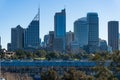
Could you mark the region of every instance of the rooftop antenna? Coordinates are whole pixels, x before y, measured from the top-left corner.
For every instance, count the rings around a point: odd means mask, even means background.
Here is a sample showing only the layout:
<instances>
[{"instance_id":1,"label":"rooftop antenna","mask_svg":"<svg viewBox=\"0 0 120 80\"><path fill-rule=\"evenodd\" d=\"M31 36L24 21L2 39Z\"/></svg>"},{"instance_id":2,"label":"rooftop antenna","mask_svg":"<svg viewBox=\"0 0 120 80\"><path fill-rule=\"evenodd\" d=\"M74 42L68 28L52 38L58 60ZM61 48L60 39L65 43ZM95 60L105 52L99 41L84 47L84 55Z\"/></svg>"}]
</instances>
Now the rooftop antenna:
<instances>
[{"instance_id":1,"label":"rooftop antenna","mask_svg":"<svg viewBox=\"0 0 120 80\"><path fill-rule=\"evenodd\" d=\"M38 11L39 21L40 19L40 3L38 7Z\"/></svg>"},{"instance_id":2,"label":"rooftop antenna","mask_svg":"<svg viewBox=\"0 0 120 80\"><path fill-rule=\"evenodd\" d=\"M41 33L40 28L40 4L39 2L38 8L38 12L39 24L39 30ZM39 32L39 36L40 38L40 34Z\"/></svg>"},{"instance_id":3,"label":"rooftop antenna","mask_svg":"<svg viewBox=\"0 0 120 80\"><path fill-rule=\"evenodd\" d=\"M64 9L66 9L66 5L64 5Z\"/></svg>"},{"instance_id":4,"label":"rooftop antenna","mask_svg":"<svg viewBox=\"0 0 120 80\"><path fill-rule=\"evenodd\" d=\"M38 21L40 20L40 8L38 6L38 12L34 18L33 20Z\"/></svg>"}]
</instances>

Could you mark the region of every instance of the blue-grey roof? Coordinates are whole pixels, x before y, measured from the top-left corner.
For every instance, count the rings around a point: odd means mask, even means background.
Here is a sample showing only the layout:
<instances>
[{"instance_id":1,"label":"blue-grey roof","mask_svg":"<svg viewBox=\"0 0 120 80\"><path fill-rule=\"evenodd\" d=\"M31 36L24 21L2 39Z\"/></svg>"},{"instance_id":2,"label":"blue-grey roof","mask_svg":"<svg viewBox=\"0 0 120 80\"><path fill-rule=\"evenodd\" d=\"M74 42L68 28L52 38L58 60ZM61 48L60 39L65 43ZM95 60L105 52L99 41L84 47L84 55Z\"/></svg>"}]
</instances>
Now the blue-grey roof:
<instances>
[{"instance_id":1,"label":"blue-grey roof","mask_svg":"<svg viewBox=\"0 0 120 80\"><path fill-rule=\"evenodd\" d=\"M36 66L41 67L58 67L56 66L63 67L93 67L97 65L97 63L96 62L84 61L2 61L1 64L1 66L6 67L12 67L13 66L18 67L25 66L25 67L29 66L34 67L32 66L38 67ZM110 64L106 63L105 66L108 66Z\"/></svg>"}]
</instances>

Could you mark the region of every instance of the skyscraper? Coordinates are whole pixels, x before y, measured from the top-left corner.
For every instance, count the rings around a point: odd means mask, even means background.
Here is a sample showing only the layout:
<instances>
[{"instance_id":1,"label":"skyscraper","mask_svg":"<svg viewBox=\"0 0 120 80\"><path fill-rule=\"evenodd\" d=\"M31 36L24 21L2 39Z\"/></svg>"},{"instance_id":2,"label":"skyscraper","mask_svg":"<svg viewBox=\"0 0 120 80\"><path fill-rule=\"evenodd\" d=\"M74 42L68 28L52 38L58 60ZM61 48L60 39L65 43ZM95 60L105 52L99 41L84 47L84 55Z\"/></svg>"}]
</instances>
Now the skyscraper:
<instances>
[{"instance_id":1,"label":"skyscraper","mask_svg":"<svg viewBox=\"0 0 120 80\"><path fill-rule=\"evenodd\" d=\"M119 35L119 51L120 49L120 33Z\"/></svg>"},{"instance_id":2,"label":"skyscraper","mask_svg":"<svg viewBox=\"0 0 120 80\"><path fill-rule=\"evenodd\" d=\"M70 44L73 40L74 42L74 33L70 31L66 33L66 44L68 49L70 46Z\"/></svg>"},{"instance_id":3,"label":"skyscraper","mask_svg":"<svg viewBox=\"0 0 120 80\"><path fill-rule=\"evenodd\" d=\"M87 20L89 29L88 36L89 34L88 39L88 45L93 45L98 46L99 42L99 21L98 14L96 13L88 13L87 16Z\"/></svg>"},{"instance_id":4,"label":"skyscraper","mask_svg":"<svg viewBox=\"0 0 120 80\"><path fill-rule=\"evenodd\" d=\"M66 44L65 40L66 42L65 38L66 40L66 13L64 8L62 11L55 14L54 19L54 29L55 33L54 31L55 36L54 41L54 50L59 51L64 51L66 46L65 44ZM59 41L62 43L57 42Z\"/></svg>"},{"instance_id":5,"label":"skyscraper","mask_svg":"<svg viewBox=\"0 0 120 80\"><path fill-rule=\"evenodd\" d=\"M0 50L2 48L1 41L1 36L0 39Z\"/></svg>"},{"instance_id":6,"label":"skyscraper","mask_svg":"<svg viewBox=\"0 0 120 80\"><path fill-rule=\"evenodd\" d=\"M96 52L98 48L99 40L99 21L98 14L96 13L88 13L87 16L87 21L89 29L88 34L88 40L89 52Z\"/></svg>"},{"instance_id":7,"label":"skyscraper","mask_svg":"<svg viewBox=\"0 0 120 80\"><path fill-rule=\"evenodd\" d=\"M38 49L40 45L39 31L39 10L38 13L34 18L29 25L27 29L25 29L24 40L24 48L27 49L31 48L36 49Z\"/></svg>"},{"instance_id":8,"label":"skyscraper","mask_svg":"<svg viewBox=\"0 0 120 80\"><path fill-rule=\"evenodd\" d=\"M119 32L119 22L117 21L109 21L108 24L108 45L111 46L113 51L116 50L118 50L118 46Z\"/></svg>"},{"instance_id":9,"label":"skyscraper","mask_svg":"<svg viewBox=\"0 0 120 80\"><path fill-rule=\"evenodd\" d=\"M84 45L88 45L88 29L89 29L87 24L87 20L84 16L83 18L81 18L75 21L74 24L74 36L75 34L74 38L75 36L75 42L76 40L79 44L79 47L83 47Z\"/></svg>"},{"instance_id":10,"label":"skyscraper","mask_svg":"<svg viewBox=\"0 0 120 80\"><path fill-rule=\"evenodd\" d=\"M53 50L53 46L54 38L54 31L49 31L49 48Z\"/></svg>"},{"instance_id":11,"label":"skyscraper","mask_svg":"<svg viewBox=\"0 0 120 80\"><path fill-rule=\"evenodd\" d=\"M16 28L12 28L11 31L11 50L14 50L12 51L19 49L23 49L24 39L24 30L19 24Z\"/></svg>"}]
</instances>

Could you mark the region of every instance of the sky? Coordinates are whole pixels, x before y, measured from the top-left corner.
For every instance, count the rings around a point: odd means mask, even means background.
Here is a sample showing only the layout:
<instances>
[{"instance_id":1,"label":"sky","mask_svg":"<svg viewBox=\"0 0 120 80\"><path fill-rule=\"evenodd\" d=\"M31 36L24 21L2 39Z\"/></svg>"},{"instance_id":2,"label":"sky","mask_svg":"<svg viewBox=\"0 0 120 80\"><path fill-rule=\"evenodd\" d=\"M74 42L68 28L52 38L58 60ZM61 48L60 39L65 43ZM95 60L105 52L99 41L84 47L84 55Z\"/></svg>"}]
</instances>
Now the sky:
<instances>
[{"instance_id":1,"label":"sky","mask_svg":"<svg viewBox=\"0 0 120 80\"><path fill-rule=\"evenodd\" d=\"M108 21L114 21L112 20L119 21L120 21L120 0L0 0L0 34L2 41L2 46L3 48L7 48L7 43L10 43L11 41L11 28L15 28L17 25L21 25L23 28L27 28L29 24L37 13L38 12L38 8L40 5L40 38L43 40L44 35L49 33L49 31L53 31L54 29L54 16L56 12L60 12L62 9L66 8L66 31L75 31L73 30L74 24L73 26L74 21L82 17L86 17L87 13L90 12L97 12L99 17L99 37L103 39L107 40L108 31L107 29L107 25ZM120 32L120 29L119 30Z\"/></svg>"}]
</instances>

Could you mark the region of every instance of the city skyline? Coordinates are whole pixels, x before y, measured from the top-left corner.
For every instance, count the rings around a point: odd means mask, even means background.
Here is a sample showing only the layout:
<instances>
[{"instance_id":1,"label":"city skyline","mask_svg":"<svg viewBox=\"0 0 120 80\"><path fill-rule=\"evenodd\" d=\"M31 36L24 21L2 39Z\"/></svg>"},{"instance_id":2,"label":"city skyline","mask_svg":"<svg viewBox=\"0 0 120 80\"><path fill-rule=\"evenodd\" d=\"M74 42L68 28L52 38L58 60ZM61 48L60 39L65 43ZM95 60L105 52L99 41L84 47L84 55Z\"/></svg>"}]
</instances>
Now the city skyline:
<instances>
[{"instance_id":1,"label":"city skyline","mask_svg":"<svg viewBox=\"0 0 120 80\"><path fill-rule=\"evenodd\" d=\"M73 31L73 25L74 21L84 16L89 12L97 12L99 16L99 32L100 38L107 40L107 34L108 30L107 29L107 25L108 21L110 21L114 20L119 21L120 19L120 10L119 12L120 7L119 5L120 1L118 0L111 0L108 2L109 1L100 0L102 1L94 0L93 1L93 2L87 0L83 1L76 0L76 2L72 0L67 1L65 0L58 1L52 0L51 1L45 0L44 1L40 0L19 0L21 1L15 0L11 1L7 0L1 0L0 3L0 8L1 12L0 15L1 19L0 23L1 25L0 34L2 41L2 46L3 48L7 48L7 43L11 42L10 39L11 32L11 28L16 27L14 26L20 25L24 28L27 28L28 25L31 21L36 13L38 9L37 9L40 3L40 39L41 37L43 41L43 36L49 33L49 31L53 31L54 29L54 15L55 13L60 11L61 9L66 8L66 31L68 32L69 30ZM52 4L49 4L50 3Z\"/></svg>"}]
</instances>

